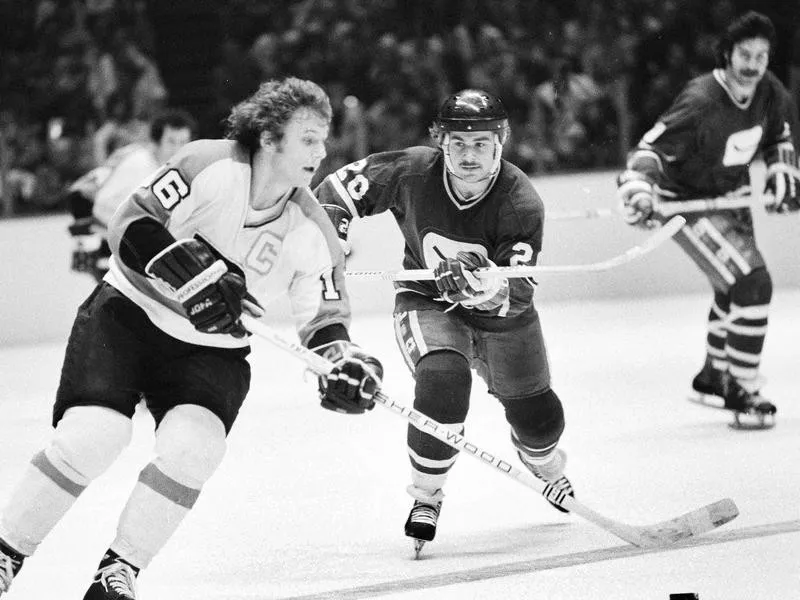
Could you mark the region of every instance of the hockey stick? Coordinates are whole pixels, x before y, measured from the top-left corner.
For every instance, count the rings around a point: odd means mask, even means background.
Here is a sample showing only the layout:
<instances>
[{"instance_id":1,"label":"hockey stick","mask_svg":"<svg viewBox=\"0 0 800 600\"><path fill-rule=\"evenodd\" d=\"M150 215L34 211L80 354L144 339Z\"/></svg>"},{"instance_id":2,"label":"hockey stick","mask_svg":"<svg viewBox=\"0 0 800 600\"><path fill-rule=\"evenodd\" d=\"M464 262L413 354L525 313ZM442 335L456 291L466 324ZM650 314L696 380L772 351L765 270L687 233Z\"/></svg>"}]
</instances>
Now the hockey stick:
<instances>
[{"instance_id":1,"label":"hockey stick","mask_svg":"<svg viewBox=\"0 0 800 600\"><path fill-rule=\"evenodd\" d=\"M573 220L586 219L605 218L619 215L619 212L609 208L591 208L587 209L581 209L561 211L545 211L545 220Z\"/></svg>"},{"instance_id":2,"label":"hockey stick","mask_svg":"<svg viewBox=\"0 0 800 600\"><path fill-rule=\"evenodd\" d=\"M474 272L479 278L486 277L503 277L510 278L529 277L545 273L578 273L605 271L623 265L652 251L677 233L686 222L684 217L676 215L647 238L639 245L633 247L621 254L600 262L578 265L532 266L506 266L478 268ZM355 278L374 280L411 281L434 280L434 269L416 269L414 270L384 271L348 271L345 275Z\"/></svg>"},{"instance_id":3,"label":"hockey stick","mask_svg":"<svg viewBox=\"0 0 800 600\"><path fill-rule=\"evenodd\" d=\"M467 455L476 459L542 495L547 499L580 516L603 529L638 547L652 547L674 543L712 530L734 519L738 514L738 509L732 499L726 498L686 513L678 517L651 525L639 526L625 524L602 515L569 496L562 496L547 483L538 479L526 470L517 469L509 462L469 441L461 435L428 417L415 409L393 401L381 391L374 396L376 403L425 432ZM293 355L304 362L317 374L328 373L332 367L332 363L323 357L299 344L285 338L257 319L243 313L242 322L247 330Z\"/></svg>"},{"instance_id":4,"label":"hockey stick","mask_svg":"<svg viewBox=\"0 0 800 600\"><path fill-rule=\"evenodd\" d=\"M765 207L775 202L772 194L764 194L760 198L749 195L741 196L723 196L714 198L677 201L659 201L654 208L655 213L664 217L671 217L678 214L718 210L731 210L744 208Z\"/></svg>"}]
</instances>

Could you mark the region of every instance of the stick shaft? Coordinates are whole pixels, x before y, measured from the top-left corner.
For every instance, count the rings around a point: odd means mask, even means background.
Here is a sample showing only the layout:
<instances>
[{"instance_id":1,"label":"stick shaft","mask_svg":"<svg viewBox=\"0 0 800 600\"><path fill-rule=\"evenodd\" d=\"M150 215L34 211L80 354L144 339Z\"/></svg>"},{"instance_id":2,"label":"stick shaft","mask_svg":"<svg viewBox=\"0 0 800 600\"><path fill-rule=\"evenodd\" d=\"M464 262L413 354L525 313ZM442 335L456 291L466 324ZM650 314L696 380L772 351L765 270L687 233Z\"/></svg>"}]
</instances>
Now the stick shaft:
<instances>
[{"instance_id":1,"label":"stick shaft","mask_svg":"<svg viewBox=\"0 0 800 600\"><path fill-rule=\"evenodd\" d=\"M672 201L659 201L656 205L655 212L665 217L669 217L683 213L690 213L717 210L729 210L765 206L771 202L772 198L769 194L760 198L752 196L731 197L731 198L723 196L715 198Z\"/></svg>"},{"instance_id":2,"label":"stick shaft","mask_svg":"<svg viewBox=\"0 0 800 600\"><path fill-rule=\"evenodd\" d=\"M630 248L621 254L600 262L579 265L529 266L522 265L486 267L477 269L473 272L480 278L486 277L493 278L503 277L508 278L532 277L544 273L581 273L605 271L627 263L652 251L674 235L684 226L685 220L682 216L676 215L652 234L641 244ZM431 280L435 278L433 269L412 269L395 271L347 271L347 277L372 280L409 281L418 281Z\"/></svg>"},{"instance_id":3,"label":"stick shaft","mask_svg":"<svg viewBox=\"0 0 800 600\"><path fill-rule=\"evenodd\" d=\"M412 408L392 400L380 391L375 398L376 403L420 429L465 454L474 458L542 495L548 497L550 486L527 472L519 469L497 455L469 441L461 435ZM305 362L312 370L319 374L328 373L332 367L332 363L323 357L295 342L286 339L261 322L244 313L241 318L244 325L250 332L270 342ZM639 546L647 543L637 529L605 517L583 505L572 497L567 496L562 499L552 498L565 508L630 543Z\"/></svg>"}]
</instances>

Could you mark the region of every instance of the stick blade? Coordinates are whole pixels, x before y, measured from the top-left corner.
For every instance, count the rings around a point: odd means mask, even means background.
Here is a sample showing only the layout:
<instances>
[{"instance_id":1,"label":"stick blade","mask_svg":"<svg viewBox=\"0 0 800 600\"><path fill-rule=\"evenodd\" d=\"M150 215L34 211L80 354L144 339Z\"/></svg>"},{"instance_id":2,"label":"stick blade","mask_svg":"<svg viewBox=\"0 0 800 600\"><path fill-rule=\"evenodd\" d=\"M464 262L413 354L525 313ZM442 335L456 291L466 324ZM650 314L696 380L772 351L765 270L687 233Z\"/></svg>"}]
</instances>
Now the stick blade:
<instances>
[{"instance_id":1,"label":"stick blade","mask_svg":"<svg viewBox=\"0 0 800 600\"><path fill-rule=\"evenodd\" d=\"M650 526L641 527L639 531L643 543L647 546L658 546L672 544L693 537L698 536L721 526L735 519L739 513L738 508L732 499L726 498L687 513L676 518Z\"/></svg>"}]
</instances>

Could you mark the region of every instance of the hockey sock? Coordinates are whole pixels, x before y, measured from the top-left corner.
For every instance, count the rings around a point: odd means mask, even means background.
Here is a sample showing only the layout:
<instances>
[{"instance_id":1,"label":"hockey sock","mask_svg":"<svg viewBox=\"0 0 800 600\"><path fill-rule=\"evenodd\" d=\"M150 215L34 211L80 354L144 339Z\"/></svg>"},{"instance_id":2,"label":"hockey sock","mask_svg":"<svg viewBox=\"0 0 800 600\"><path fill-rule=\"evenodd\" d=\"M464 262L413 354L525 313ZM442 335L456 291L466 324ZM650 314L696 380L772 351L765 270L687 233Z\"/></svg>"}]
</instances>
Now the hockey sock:
<instances>
[{"instance_id":1,"label":"hockey sock","mask_svg":"<svg viewBox=\"0 0 800 600\"><path fill-rule=\"evenodd\" d=\"M129 419L111 409L95 406L69 408L58 424L51 445L34 456L12 494L0 520L0 537L22 554L31 556L46 536L72 506L88 484L110 466L130 439L131 424Z\"/></svg>"},{"instance_id":2,"label":"hockey sock","mask_svg":"<svg viewBox=\"0 0 800 600\"><path fill-rule=\"evenodd\" d=\"M433 419L460 433L464 431L463 425L469 406L469 396L471 389L471 372L466 359L461 355L452 351L438 351L423 356L417 364L415 371L416 382L414 407ZM443 487L450 469L456 461L459 452L413 425L409 425L407 433L408 452L412 468L412 482L414 486L432 492Z\"/></svg>"},{"instance_id":3,"label":"hockey sock","mask_svg":"<svg viewBox=\"0 0 800 600\"><path fill-rule=\"evenodd\" d=\"M706 349L707 355L706 362L719 371L726 371L728 366L727 357L725 350L727 335L726 325L730 308L730 297L727 293L716 292L708 315L707 326Z\"/></svg>"},{"instance_id":4,"label":"hockey sock","mask_svg":"<svg viewBox=\"0 0 800 600\"><path fill-rule=\"evenodd\" d=\"M191 405L179 405L169 411L160 424L156 436L156 448L157 458L143 469L120 518L116 537L109 548L144 569L171 537L197 500L203 485L216 469L223 458L226 446L224 425L213 413L202 407Z\"/></svg>"},{"instance_id":5,"label":"hockey sock","mask_svg":"<svg viewBox=\"0 0 800 600\"><path fill-rule=\"evenodd\" d=\"M736 283L731 292L731 307L727 325L728 335L725 349L729 362L729 372L736 378L742 380L752 380L757 378L761 355L767 331L769 306L772 294L772 281L765 268L755 270Z\"/></svg>"}]
</instances>

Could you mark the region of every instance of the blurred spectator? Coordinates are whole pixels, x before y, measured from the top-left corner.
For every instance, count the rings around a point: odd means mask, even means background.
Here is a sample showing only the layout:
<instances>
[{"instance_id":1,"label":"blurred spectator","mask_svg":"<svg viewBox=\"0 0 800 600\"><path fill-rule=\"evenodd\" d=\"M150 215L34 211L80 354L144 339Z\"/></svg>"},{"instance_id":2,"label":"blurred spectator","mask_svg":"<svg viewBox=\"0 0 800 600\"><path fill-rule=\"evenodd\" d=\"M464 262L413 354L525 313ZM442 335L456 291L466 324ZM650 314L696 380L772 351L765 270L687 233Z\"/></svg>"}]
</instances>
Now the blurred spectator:
<instances>
[{"instance_id":1,"label":"blurred spectator","mask_svg":"<svg viewBox=\"0 0 800 600\"><path fill-rule=\"evenodd\" d=\"M3 0L1 4L3 64L0 74L0 109L9 109L18 123L3 133L10 167L15 197L28 197L31 189L46 190L54 180L64 186L119 145L140 138L140 125L168 101L167 89L154 55L170 62L168 84L199 117L201 135L218 130L220 117L264 79L293 75L326 82L335 110L328 160L322 169L333 168L356 147L368 146L366 153L427 142L426 129L433 115L425 112L453 91L471 86L485 88L504 99L515 135L504 147L505 156L530 173L618 166L634 140L690 77L709 68L716 36L745 4L739 0L661 0L563 0L510 0L494 3L471 0L431 0L421 3L392 0L242 0L157 3L145 0ZM213 21L207 31L218 27L224 42L206 51L212 62L202 64L204 78L175 67L197 64L198 46L171 39L175 29L165 15L180 23L189 7ZM787 87L800 97L800 33L789 24L792 9L776 1L773 9L786 15L784 27L795 39L785 38ZM44 183L37 186L35 172L43 173ZM36 194L36 205L50 203ZM159 17L157 28L147 19ZM176 8L154 11L168 4Z\"/></svg>"},{"instance_id":2,"label":"blurred spectator","mask_svg":"<svg viewBox=\"0 0 800 600\"><path fill-rule=\"evenodd\" d=\"M603 97L601 88L587 75L579 72L573 58L563 58L555 63L552 78L535 88L530 118L534 132L538 133L540 143L553 150L552 159L563 168L586 168L592 166L591 132L600 126L597 121L607 117L600 108Z\"/></svg>"},{"instance_id":3,"label":"blurred spectator","mask_svg":"<svg viewBox=\"0 0 800 600\"><path fill-rule=\"evenodd\" d=\"M147 142L149 135L149 121L134 116L132 99L119 92L115 92L110 95L106 106L103 111L107 116L93 136L93 150L94 166L98 166L104 163L113 152L119 148L137 142Z\"/></svg>"}]
</instances>

